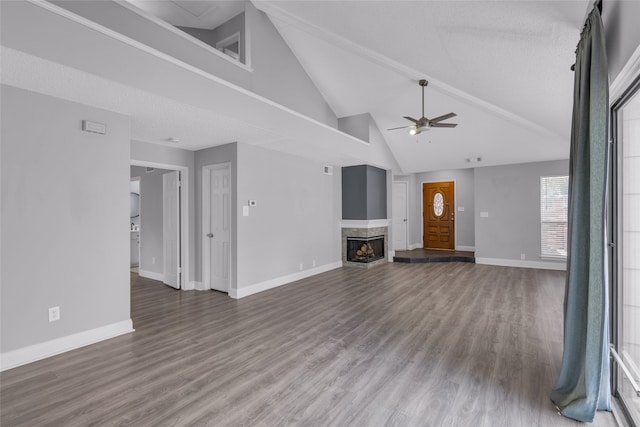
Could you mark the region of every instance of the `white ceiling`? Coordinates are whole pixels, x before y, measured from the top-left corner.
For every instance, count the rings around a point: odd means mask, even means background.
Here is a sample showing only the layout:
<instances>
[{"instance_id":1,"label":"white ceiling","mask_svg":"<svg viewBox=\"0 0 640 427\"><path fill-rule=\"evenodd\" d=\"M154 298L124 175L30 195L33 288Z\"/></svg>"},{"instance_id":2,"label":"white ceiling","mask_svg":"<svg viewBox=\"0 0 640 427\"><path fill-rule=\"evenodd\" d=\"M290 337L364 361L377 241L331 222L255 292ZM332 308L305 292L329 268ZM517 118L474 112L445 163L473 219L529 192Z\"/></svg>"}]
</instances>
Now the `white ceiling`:
<instances>
[{"instance_id":1,"label":"white ceiling","mask_svg":"<svg viewBox=\"0 0 640 427\"><path fill-rule=\"evenodd\" d=\"M568 158L573 82L573 74L570 69L588 1L268 1L255 4L267 13L337 115L344 117L370 111L404 173L464 166L464 158L478 156L483 158L482 164L500 164ZM434 129L412 138L403 130L389 131L385 129L411 124L401 116L421 117L421 93L416 81L425 77L430 83L425 92L425 113L428 118L454 111L459 116L448 121L460 124L456 129Z\"/></svg>"},{"instance_id":2,"label":"white ceiling","mask_svg":"<svg viewBox=\"0 0 640 427\"><path fill-rule=\"evenodd\" d=\"M187 27L205 29L209 30L214 29L240 13L244 12L244 0L217 1L179 0L172 1L168 0L125 0L143 10L173 25Z\"/></svg>"},{"instance_id":3,"label":"white ceiling","mask_svg":"<svg viewBox=\"0 0 640 427\"><path fill-rule=\"evenodd\" d=\"M573 75L570 69L588 1L480 1L452 1L253 1L256 6L268 15L338 117L370 112L403 173L474 166L465 163L466 157L482 157L481 166L568 158ZM93 52L79 59L69 47L66 52L33 37L23 27L9 23L16 35L2 51L2 82L131 115L133 139L168 145L167 137L178 136L182 141L178 146L193 150L235 141L257 144L334 164L368 163L366 148L319 124L211 78L206 80L207 89L225 101L225 109L199 100L198 87L206 79L186 74L179 77L186 93L166 98L151 86L161 80L157 60L126 51L115 41L73 32L69 26L58 37L68 36L64 46L70 46L81 36L104 52L118 50L123 62L138 70L151 69L158 77L150 82L125 73L120 67ZM454 111L459 116L448 121L460 124L456 129L433 129L413 138L404 131L388 131L384 129L409 124L401 116L420 117L420 77L430 80L425 95L427 118ZM180 7L202 22L216 11L217 2L174 2L171 7ZM167 75L178 71L166 69Z\"/></svg>"}]
</instances>

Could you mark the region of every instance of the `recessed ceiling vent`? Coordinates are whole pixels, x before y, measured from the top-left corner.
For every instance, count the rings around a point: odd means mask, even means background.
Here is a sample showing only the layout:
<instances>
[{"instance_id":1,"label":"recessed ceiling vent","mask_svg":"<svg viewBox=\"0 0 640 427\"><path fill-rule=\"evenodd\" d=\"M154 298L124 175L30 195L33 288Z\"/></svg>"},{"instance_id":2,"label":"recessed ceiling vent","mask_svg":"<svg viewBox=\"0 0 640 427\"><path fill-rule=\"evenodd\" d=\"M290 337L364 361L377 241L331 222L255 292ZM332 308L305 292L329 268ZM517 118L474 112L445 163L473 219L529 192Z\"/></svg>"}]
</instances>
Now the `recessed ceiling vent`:
<instances>
[{"instance_id":1,"label":"recessed ceiling vent","mask_svg":"<svg viewBox=\"0 0 640 427\"><path fill-rule=\"evenodd\" d=\"M324 167L323 165L323 173L327 175L333 175L333 168L334 167L325 165Z\"/></svg>"}]
</instances>

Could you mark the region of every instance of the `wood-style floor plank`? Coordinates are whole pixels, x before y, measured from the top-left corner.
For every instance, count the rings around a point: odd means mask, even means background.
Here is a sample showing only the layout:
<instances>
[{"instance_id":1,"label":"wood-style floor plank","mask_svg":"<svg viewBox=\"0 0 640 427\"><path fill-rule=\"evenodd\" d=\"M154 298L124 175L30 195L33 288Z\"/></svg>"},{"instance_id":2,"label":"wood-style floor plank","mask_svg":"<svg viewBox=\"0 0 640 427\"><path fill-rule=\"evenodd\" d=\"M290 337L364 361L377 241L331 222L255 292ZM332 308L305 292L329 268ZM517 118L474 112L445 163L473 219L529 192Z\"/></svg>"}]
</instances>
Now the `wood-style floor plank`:
<instances>
[{"instance_id":1,"label":"wood-style floor plank","mask_svg":"<svg viewBox=\"0 0 640 427\"><path fill-rule=\"evenodd\" d=\"M548 397L560 365L562 350L562 307L564 276L561 272L477 265L469 263L390 264L369 269L342 268L236 301L218 292L178 291L132 274L132 315L136 332L0 373L1 426L103 426L107 425L161 426L571 426L580 424L559 416ZM594 426L615 426L613 415L599 412Z\"/></svg>"}]
</instances>

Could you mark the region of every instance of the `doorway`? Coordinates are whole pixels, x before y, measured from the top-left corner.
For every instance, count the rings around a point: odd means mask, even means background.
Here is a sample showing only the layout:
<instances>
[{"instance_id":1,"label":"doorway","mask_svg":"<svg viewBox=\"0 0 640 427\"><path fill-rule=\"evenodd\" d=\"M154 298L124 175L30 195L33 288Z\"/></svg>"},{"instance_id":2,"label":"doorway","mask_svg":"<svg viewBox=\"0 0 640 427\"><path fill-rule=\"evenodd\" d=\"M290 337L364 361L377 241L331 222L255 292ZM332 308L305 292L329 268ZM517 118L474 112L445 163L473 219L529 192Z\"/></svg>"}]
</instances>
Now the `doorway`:
<instances>
[{"instance_id":1,"label":"doorway","mask_svg":"<svg viewBox=\"0 0 640 427\"><path fill-rule=\"evenodd\" d=\"M443 182L423 183L422 195L423 215L423 246L425 249L448 250L455 250L455 185L453 181Z\"/></svg>"},{"instance_id":2,"label":"doorway","mask_svg":"<svg viewBox=\"0 0 640 427\"><path fill-rule=\"evenodd\" d=\"M186 289L189 282L184 266L188 265L188 251L183 249L188 247L188 234L182 230L188 230L187 217L188 204L186 186L187 168L178 166L138 161L131 161L131 176L140 176L140 221L136 226L139 237L140 245L139 268L137 272L140 276L158 281L177 289Z\"/></svg>"},{"instance_id":3,"label":"doorway","mask_svg":"<svg viewBox=\"0 0 640 427\"><path fill-rule=\"evenodd\" d=\"M202 174L203 184L202 206L203 212L202 235L203 263L203 282L205 289L210 289L228 293L230 289L231 275L231 186L231 163L218 164L203 166Z\"/></svg>"},{"instance_id":4,"label":"doorway","mask_svg":"<svg viewBox=\"0 0 640 427\"><path fill-rule=\"evenodd\" d=\"M408 247L407 236L408 220L408 182L404 181L396 181L393 183L392 206L392 220L393 250L406 250Z\"/></svg>"}]
</instances>

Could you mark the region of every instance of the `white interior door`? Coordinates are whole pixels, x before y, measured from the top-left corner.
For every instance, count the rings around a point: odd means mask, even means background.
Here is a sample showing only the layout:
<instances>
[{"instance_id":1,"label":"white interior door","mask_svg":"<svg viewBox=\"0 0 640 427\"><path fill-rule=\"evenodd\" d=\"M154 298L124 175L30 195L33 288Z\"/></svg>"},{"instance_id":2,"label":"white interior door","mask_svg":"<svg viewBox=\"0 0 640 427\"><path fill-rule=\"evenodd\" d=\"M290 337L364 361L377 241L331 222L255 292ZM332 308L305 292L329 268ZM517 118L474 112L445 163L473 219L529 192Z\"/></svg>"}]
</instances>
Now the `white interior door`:
<instances>
[{"instance_id":1,"label":"white interior door","mask_svg":"<svg viewBox=\"0 0 640 427\"><path fill-rule=\"evenodd\" d=\"M162 175L163 179L163 255L164 261L163 263L164 283L177 289L180 289L180 275L181 271L180 264L180 190L180 171L174 171Z\"/></svg>"},{"instance_id":2,"label":"white interior door","mask_svg":"<svg viewBox=\"0 0 640 427\"><path fill-rule=\"evenodd\" d=\"M407 182L393 182L392 209L393 242L392 246L394 250L407 250L407 219L408 187Z\"/></svg>"},{"instance_id":3,"label":"white interior door","mask_svg":"<svg viewBox=\"0 0 640 427\"><path fill-rule=\"evenodd\" d=\"M212 289L229 293L230 283L231 245L231 166L229 162L224 164L205 166L203 171L203 278L205 285Z\"/></svg>"}]
</instances>

